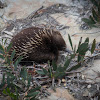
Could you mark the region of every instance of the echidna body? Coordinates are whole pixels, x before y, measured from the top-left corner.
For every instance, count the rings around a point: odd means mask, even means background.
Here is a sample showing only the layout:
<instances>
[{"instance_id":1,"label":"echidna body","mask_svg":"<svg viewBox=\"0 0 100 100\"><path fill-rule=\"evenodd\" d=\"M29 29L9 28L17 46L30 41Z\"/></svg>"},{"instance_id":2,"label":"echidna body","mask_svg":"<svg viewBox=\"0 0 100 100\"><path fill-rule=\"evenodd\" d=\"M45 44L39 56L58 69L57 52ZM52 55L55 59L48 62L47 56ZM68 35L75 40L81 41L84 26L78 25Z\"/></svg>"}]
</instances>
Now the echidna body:
<instances>
[{"instance_id":1,"label":"echidna body","mask_svg":"<svg viewBox=\"0 0 100 100\"><path fill-rule=\"evenodd\" d=\"M23 61L34 61L39 63L48 61L48 60L52 61L53 60L57 61L59 53L59 51L65 50L66 46L65 42L61 35L58 31L56 31L49 29L42 28L36 27L31 27L23 30L12 38L11 43L12 43L12 47L10 51L10 54L15 48L16 53L15 58L17 58L19 56L23 56Z\"/></svg>"}]
</instances>

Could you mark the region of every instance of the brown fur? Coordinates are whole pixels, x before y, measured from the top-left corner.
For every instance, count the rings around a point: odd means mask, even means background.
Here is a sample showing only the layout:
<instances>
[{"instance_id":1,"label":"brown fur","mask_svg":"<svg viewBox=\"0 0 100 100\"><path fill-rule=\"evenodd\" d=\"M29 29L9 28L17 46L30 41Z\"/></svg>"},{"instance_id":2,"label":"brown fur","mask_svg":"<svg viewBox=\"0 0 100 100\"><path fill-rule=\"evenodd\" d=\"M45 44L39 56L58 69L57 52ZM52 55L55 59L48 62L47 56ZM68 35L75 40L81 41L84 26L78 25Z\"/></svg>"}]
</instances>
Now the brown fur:
<instances>
[{"instance_id":1,"label":"brown fur","mask_svg":"<svg viewBox=\"0 0 100 100\"><path fill-rule=\"evenodd\" d=\"M34 27L30 27L32 28L28 28L23 30L12 38L11 42L13 45L10 52L14 50L15 48L16 52L15 58L17 58L19 56L23 56L23 61L33 61L41 63L39 62L45 62L49 60L53 60L57 61L59 53L59 51L65 50L66 46L65 42L61 35L58 31L56 31L49 29Z\"/></svg>"}]
</instances>

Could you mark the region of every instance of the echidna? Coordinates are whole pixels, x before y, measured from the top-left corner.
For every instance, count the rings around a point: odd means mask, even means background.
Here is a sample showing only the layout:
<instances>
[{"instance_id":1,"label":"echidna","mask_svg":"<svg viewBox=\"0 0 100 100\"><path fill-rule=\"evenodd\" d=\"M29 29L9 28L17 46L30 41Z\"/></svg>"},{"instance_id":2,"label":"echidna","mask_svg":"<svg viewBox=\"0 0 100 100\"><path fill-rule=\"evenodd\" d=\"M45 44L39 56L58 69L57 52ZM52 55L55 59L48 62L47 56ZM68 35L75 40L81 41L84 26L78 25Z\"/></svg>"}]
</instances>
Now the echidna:
<instances>
[{"instance_id":1,"label":"echidna","mask_svg":"<svg viewBox=\"0 0 100 100\"><path fill-rule=\"evenodd\" d=\"M12 38L11 43L12 43L12 47L10 52L14 50L15 48L16 53L15 58L17 58L19 56L23 56L23 61L34 61L39 63L48 61L48 60L52 61L53 60L57 61L59 53L59 51L65 50L66 46L65 42L61 35L58 31L53 31L55 30L50 29L35 27L29 27L31 28L27 28L23 30Z\"/></svg>"}]
</instances>

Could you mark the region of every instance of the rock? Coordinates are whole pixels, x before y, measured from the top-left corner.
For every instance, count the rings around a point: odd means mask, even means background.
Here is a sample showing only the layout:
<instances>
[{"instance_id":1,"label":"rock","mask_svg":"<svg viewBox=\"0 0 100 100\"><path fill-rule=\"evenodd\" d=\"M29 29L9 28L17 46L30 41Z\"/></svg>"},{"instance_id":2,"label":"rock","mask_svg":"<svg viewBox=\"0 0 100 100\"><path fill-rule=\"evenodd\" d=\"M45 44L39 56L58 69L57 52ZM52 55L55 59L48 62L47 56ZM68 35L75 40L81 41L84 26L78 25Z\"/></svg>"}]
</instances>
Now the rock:
<instances>
[{"instance_id":1,"label":"rock","mask_svg":"<svg viewBox=\"0 0 100 100\"><path fill-rule=\"evenodd\" d=\"M49 97L45 99L46 98L40 99L43 100L59 100L57 99L62 100L75 100L71 94L69 94L68 90L63 88L56 88L56 92L54 92L54 91L50 89L48 90L51 94L51 96L49 96Z\"/></svg>"},{"instance_id":2,"label":"rock","mask_svg":"<svg viewBox=\"0 0 100 100\"><path fill-rule=\"evenodd\" d=\"M85 90L83 94L83 96L88 96L89 95L89 91L87 90Z\"/></svg>"},{"instance_id":3,"label":"rock","mask_svg":"<svg viewBox=\"0 0 100 100\"><path fill-rule=\"evenodd\" d=\"M84 76L87 82L92 83L96 82L100 82L100 75L99 77L100 71L100 60L98 59L99 60L95 60L92 65L93 66L86 69L88 70L86 70L82 73Z\"/></svg>"},{"instance_id":4,"label":"rock","mask_svg":"<svg viewBox=\"0 0 100 100\"><path fill-rule=\"evenodd\" d=\"M91 85L88 85L87 87L88 89L91 88Z\"/></svg>"}]
</instances>

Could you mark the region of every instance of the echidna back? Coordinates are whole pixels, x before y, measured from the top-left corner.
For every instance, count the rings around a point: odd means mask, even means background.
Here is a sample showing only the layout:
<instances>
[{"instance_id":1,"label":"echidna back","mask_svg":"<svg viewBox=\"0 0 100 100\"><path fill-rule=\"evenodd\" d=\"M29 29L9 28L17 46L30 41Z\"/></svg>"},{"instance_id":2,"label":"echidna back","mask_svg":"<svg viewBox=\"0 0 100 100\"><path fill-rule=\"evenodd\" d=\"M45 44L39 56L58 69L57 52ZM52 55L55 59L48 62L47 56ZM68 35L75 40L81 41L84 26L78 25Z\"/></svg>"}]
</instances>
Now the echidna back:
<instances>
[{"instance_id":1,"label":"echidna back","mask_svg":"<svg viewBox=\"0 0 100 100\"><path fill-rule=\"evenodd\" d=\"M15 58L15 59L20 56L23 56L23 61L33 61L41 63L41 62L45 62L49 60L52 61L50 60L55 60L57 61L59 53L59 51L63 50L67 47L66 46L65 42L61 35L58 31L56 31L49 29L42 28L36 27L31 27L23 30L12 38L11 43L12 43L12 47L10 51L10 55L11 53L15 48L16 53Z\"/></svg>"}]
</instances>

